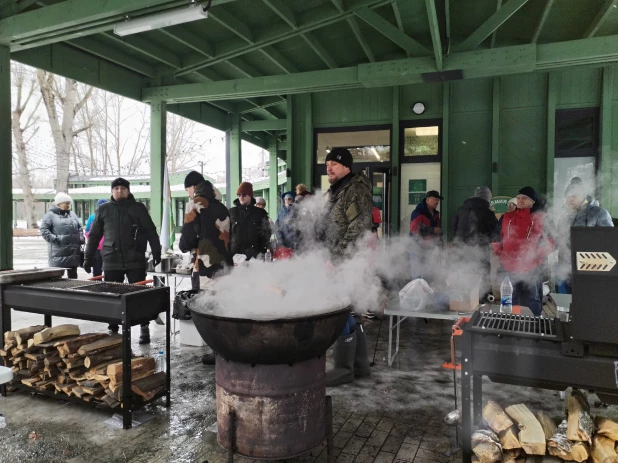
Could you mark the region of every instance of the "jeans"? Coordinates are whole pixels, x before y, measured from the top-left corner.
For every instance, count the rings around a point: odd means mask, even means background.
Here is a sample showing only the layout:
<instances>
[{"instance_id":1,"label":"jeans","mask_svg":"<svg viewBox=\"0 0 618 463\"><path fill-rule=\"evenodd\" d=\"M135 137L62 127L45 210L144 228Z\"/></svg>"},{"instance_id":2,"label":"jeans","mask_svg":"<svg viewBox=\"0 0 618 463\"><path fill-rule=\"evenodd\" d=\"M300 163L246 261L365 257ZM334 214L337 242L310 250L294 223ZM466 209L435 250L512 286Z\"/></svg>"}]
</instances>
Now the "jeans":
<instances>
[{"instance_id":1,"label":"jeans","mask_svg":"<svg viewBox=\"0 0 618 463\"><path fill-rule=\"evenodd\" d=\"M72 279L77 279L77 267L70 267L66 269L67 277L67 278Z\"/></svg>"},{"instance_id":2,"label":"jeans","mask_svg":"<svg viewBox=\"0 0 618 463\"><path fill-rule=\"evenodd\" d=\"M557 285L557 293L562 294L572 294L572 285L571 281L563 280L557 282L556 287Z\"/></svg>"},{"instance_id":3,"label":"jeans","mask_svg":"<svg viewBox=\"0 0 618 463\"><path fill-rule=\"evenodd\" d=\"M93 277L96 277L102 275L102 264L103 264L100 252L101 251L97 249L94 255L94 256L92 264L92 273Z\"/></svg>"},{"instance_id":4,"label":"jeans","mask_svg":"<svg viewBox=\"0 0 618 463\"><path fill-rule=\"evenodd\" d=\"M343 331L341 335L342 336L347 336L351 334L354 330L356 323L353 316L350 314Z\"/></svg>"},{"instance_id":5,"label":"jeans","mask_svg":"<svg viewBox=\"0 0 618 463\"><path fill-rule=\"evenodd\" d=\"M542 315L542 276L532 271L530 274L521 275L519 277L513 277L513 305L518 305L528 307L536 317Z\"/></svg>"}]
</instances>

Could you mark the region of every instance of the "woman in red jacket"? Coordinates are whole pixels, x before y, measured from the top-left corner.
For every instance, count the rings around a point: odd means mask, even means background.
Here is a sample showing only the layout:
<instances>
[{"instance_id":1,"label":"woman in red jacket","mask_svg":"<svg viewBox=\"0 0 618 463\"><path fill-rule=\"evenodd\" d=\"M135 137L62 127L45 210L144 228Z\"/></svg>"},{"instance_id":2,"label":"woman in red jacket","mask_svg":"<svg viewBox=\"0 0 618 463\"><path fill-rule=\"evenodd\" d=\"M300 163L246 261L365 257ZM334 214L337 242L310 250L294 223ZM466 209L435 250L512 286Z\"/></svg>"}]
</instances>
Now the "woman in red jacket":
<instances>
[{"instance_id":1,"label":"woman in red jacket","mask_svg":"<svg viewBox=\"0 0 618 463\"><path fill-rule=\"evenodd\" d=\"M537 193L533 188L528 186L521 189L517 195L517 209L504 215L500 232L500 243L493 243L494 252L499 256L502 267L513 283L513 304L528 307L538 317L542 312L542 296L543 266L548 255L554 250L555 244L552 237L550 220L542 209Z\"/></svg>"}]
</instances>

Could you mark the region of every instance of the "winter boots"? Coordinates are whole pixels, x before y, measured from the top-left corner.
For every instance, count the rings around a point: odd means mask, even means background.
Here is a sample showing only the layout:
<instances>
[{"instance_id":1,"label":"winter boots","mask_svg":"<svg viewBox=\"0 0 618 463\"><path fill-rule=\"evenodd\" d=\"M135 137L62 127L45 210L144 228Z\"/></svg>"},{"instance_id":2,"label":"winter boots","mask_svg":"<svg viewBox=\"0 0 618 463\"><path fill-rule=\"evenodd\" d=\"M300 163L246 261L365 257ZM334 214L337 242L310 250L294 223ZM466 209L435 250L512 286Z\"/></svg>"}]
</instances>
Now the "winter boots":
<instances>
[{"instance_id":1,"label":"winter boots","mask_svg":"<svg viewBox=\"0 0 618 463\"><path fill-rule=\"evenodd\" d=\"M202 363L205 365L215 365L216 361L216 356L214 352L214 351L210 353L203 356L202 359Z\"/></svg>"},{"instance_id":2,"label":"winter boots","mask_svg":"<svg viewBox=\"0 0 618 463\"><path fill-rule=\"evenodd\" d=\"M140 334L139 343L140 345L149 344L150 344L150 337L149 326L148 324L144 324L142 325L141 326L141 330Z\"/></svg>"},{"instance_id":3,"label":"winter boots","mask_svg":"<svg viewBox=\"0 0 618 463\"><path fill-rule=\"evenodd\" d=\"M355 331L348 335L340 336L337 340L334 347L334 368L326 373L326 383L328 387L333 387L352 382L355 377L365 377L370 375L370 369L368 357L367 341L362 324L357 324Z\"/></svg>"}]
</instances>

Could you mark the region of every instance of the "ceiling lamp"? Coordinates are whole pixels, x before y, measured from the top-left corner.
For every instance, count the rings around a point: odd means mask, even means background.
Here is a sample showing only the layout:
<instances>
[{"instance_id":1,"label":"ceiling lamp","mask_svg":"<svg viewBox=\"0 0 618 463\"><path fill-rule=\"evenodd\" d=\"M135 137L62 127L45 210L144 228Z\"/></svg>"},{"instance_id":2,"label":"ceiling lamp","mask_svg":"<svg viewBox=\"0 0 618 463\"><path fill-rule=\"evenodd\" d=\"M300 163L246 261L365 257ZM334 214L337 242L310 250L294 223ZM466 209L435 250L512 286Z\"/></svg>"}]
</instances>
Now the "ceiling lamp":
<instances>
[{"instance_id":1,"label":"ceiling lamp","mask_svg":"<svg viewBox=\"0 0 618 463\"><path fill-rule=\"evenodd\" d=\"M128 19L124 22L114 26L114 33L120 36L124 36L185 23L207 18L208 14L207 8L200 5L195 5L187 8L169 11L141 17L133 19Z\"/></svg>"}]
</instances>

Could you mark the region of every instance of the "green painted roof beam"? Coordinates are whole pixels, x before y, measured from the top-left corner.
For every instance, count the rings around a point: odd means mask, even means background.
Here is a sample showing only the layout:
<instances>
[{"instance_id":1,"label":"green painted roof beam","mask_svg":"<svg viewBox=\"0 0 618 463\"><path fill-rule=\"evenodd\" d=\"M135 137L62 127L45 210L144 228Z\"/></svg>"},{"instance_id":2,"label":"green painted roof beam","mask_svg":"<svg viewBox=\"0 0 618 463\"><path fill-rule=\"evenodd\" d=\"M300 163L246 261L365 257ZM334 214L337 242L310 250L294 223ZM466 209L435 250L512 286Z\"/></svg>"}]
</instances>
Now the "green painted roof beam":
<instances>
[{"instance_id":1,"label":"green painted roof beam","mask_svg":"<svg viewBox=\"0 0 618 463\"><path fill-rule=\"evenodd\" d=\"M255 106L251 103L241 103L236 106L236 112L243 114L249 114L258 110L263 109L269 108L275 106L279 106L285 104L286 102L285 98L277 97L267 97L254 100L259 106Z\"/></svg>"},{"instance_id":2,"label":"green painted roof beam","mask_svg":"<svg viewBox=\"0 0 618 463\"><path fill-rule=\"evenodd\" d=\"M245 121L241 122L241 131L247 132L262 131L271 130L269 131L280 130L286 130L287 126L287 119L276 119L274 120L265 120Z\"/></svg>"},{"instance_id":3,"label":"green painted roof beam","mask_svg":"<svg viewBox=\"0 0 618 463\"><path fill-rule=\"evenodd\" d=\"M403 25L403 23L400 11L396 1L392 3L392 7L393 11L397 24L397 26L401 32L405 33Z\"/></svg>"},{"instance_id":4,"label":"green painted roof beam","mask_svg":"<svg viewBox=\"0 0 618 463\"><path fill-rule=\"evenodd\" d=\"M339 12L344 12L345 10L342 0L331 0L331 2Z\"/></svg>"},{"instance_id":5,"label":"green painted roof beam","mask_svg":"<svg viewBox=\"0 0 618 463\"><path fill-rule=\"evenodd\" d=\"M430 52L415 40L403 32L398 28L376 13L367 7L356 11L355 14L364 21L393 42L405 50L409 55L424 55Z\"/></svg>"},{"instance_id":6,"label":"green painted roof beam","mask_svg":"<svg viewBox=\"0 0 618 463\"><path fill-rule=\"evenodd\" d=\"M361 32L356 18L347 18L347 21L355 36L360 45L367 57L370 62L375 62L375 57L371 49L369 44Z\"/></svg>"},{"instance_id":7,"label":"green painted roof beam","mask_svg":"<svg viewBox=\"0 0 618 463\"><path fill-rule=\"evenodd\" d=\"M296 29L297 27L297 23L294 12L281 0L262 0L265 4L287 23L291 28Z\"/></svg>"},{"instance_id":8,"label":"green painted roof beam","mask_svg":"<svg viewBox=\"0 0 618 463\"><path fill-rule=\"evenodd\" d=\"M273 47L265 47L259 50L263 55L271 61L277 66L284 72L288 74L293 73L299 72L295 65L294 65L277 50Z\"/></svg>"},{"instance_id":9,"label":"green painted roof beam","mask_svg":"<svg viewBox=\"0 0 618 463\"><path fill-rule=\"evenodd\" d=\"M589 38L594 36L602 25L605 20L616 6L617 0L606 0L605 4L602 7L586 31L583 38Z\"/></svg>"},{"instance_id":10,"label":"green painted roof beam","mask_svg":"<svg viewBox=\"0 0 618 463\"><path fill-rule=\"evenodd\" d=\"M308 32L300 35L310 47L318 56L330 69L334 69L338 68L338 66L334 59L326 49L312 33Z\"/></svg>"},{"instance_id":11,"label":"green painted roof beam","mask_svg":"<svg viewBox=\"0 0 618 463\"><path fill-rule=\"evenodd\" d=\"M17 11L20 12L28 8L38 2L40 0L22 0L17 3Z\"/></svg>"},{"instance_id":12,"label":"green painted roof beam","mask_svg":"<svg viewBox=\"0 0 618 463\"><path fill-rule=\"evenodd\" d=\"M105 0L66 0L59 3L9 17L0 21L0 43L9 45L23 41L37 41L49 39L55 36L64 37L68 34L74 34L74 37L89 35L105 30L111 30L115 24L124 20L126 16L139 16L185 6L187 2L183 0ZM213 6L229 3L234 0L213 0ZM61 38L55 41L65 40Z\"/></svg>"},{"instance_id":13,"label":"green painted roof beam","mask_svg":"<svg viewBox=\"0 0 618 463\"><path fill-rule=\"evenodd\" d=\"M132 56L130 56L95 39L90 37L84 37L84 38L72 40L67 43L75 47L137 72L149 77L154 77L156 74L156 68Z\"/></svg>"},{"instance_id":14,"label":"green painted roof beam","mask_svg":"<svg viewBox=\"0 0 618 463\"><path fill-rule=\"evenodd\" d=\"M227 28L241 38L251 44L255 42L251 29L243 22L222 8L218 8L214 11L209 13L209 17L220 23L223 26Z\"/></svg>"},{"instance_id":15,"label":"green painted roof beam","mask_svg":"<svg viewBox=\"0 0 618 463\"><path fill-rule=\"evenodd\" d=\"M441 39L435 4L435 0L425 0L426 7L432 40L436 66L438 71L442 71L443 65L443 57Z\"/></svg>"},{"instance_id":16,"label":"green painted roof beam","mask_svg":"<svg viewBox=\"0 0 618 463\"><path fill-rule=\"evenodd\" d=\"M183 68L175 74L178 76L189 73L199 69L223 62L231 58L243 55L299 36L304 33L325 27L352 16L356 10L367 7L374 8L390 4L394 0L357 0L344 12L337 12L330 8L315 8L320 11L307 11L297 16L299 26L297 30L292 30L286 25L271 25L260 31L256 31L256 44L243 44L239 46L237 42L228 41L217 48L217 56L212 59L207 59L196 53L183 57Z\"/></svg>"},{"instance_id":17,"label":"green painted roof beam","mask_svg":"<svg viewBox=\"0 0 618 463\"><path fill-rule=\"evenodd\" d=\"M156 45L139 35L135 35L123 37L118 36L112 33L105 33L104 35L108 38L114 41L152 58L164 64L174 68L181 68L181 61L177 54L169 50Z\"/></svg>"},{"instance_id":18,"label":"green painted roof beam","mask_svg":"<svg viewBox=\"0 0 618 463\"><path fill-rule=\"evenodd\" d=\"M498 29L495 29L491 36L490 48L494 48L497 35L497 33ZM501 9L502 5L502 0L497 0L496 12L497 12Z\"/></svg>"},{"instance_id":19,"label":"green painted roof beam","mask_svg":"<svg viewBox=\"0 0 618 463\"><path fill-rule=\"evenodd\" d=\"M450 46L451 31L450 10L450 1L448 0L444 0L445 14L446 34L446 38L449 43L447 43L447 46Z\"/></svg>"},{"instance_id":20,"label":"green painted roof beam","mask_svg":"<svg viewBox=\"0 0 618 463\"><path fill-rule=\"evenodd\" d=\"M495 31L522 7L526 4L528 0L510 0L487 20L476 30L457 47L457 51L465 51L472 50L476 48Z\"/></svg>"},{"instance_id":21,"label":"green painted roof beam","mask_svg":"<svg viewBox=\"0 0 618 463\"><path fill-rule=\"evenodd\" d=\"M212 45L205 40L189 31L181 26L177 26L175 27L160 29L160 32L166 36L173 39L187 47L211 59L215 55Z\"/></svg>"},{"instance_id":22,"label":"green painted roof beam","mask_svg":"<svg viewBox=\"0 0 618 463\"><path fill-rule=\"evenodd\" d=\"M540 19L534 34L531 41L533 44L537 42L548 16L554 2L554 0L547 0L547 2Z\"/></svg>"}]
</instances>

